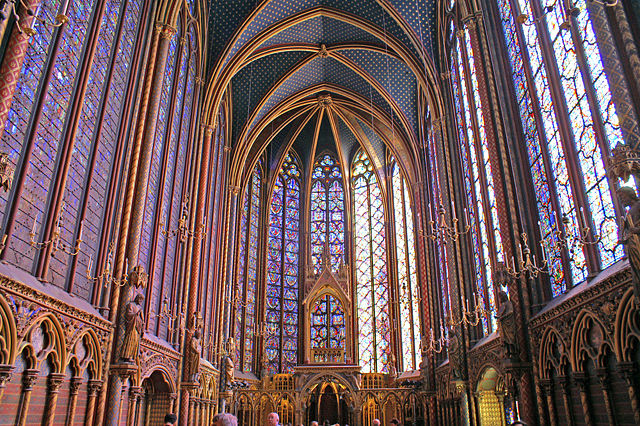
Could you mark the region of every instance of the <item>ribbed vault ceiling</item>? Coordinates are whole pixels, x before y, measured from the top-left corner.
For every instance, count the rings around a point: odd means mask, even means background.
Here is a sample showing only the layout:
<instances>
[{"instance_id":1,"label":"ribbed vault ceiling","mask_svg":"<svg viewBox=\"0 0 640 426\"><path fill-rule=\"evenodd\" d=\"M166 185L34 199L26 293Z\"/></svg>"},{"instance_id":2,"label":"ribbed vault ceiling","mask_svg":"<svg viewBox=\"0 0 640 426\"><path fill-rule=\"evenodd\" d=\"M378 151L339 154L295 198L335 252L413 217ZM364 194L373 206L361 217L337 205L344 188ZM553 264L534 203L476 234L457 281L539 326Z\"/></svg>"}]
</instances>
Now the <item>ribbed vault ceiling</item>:
<instances>
[{"instance_id":1,"label":"ribbed vault ceiling","mask_svg":"<svg viewBox=\"0 0 640 426\"><path fill-rule=\"evenodd\" d=\"M345 166L358 147L363 146L375 164L383 164L385 143L407 170L411 169L420 133L419 120L421 97L427 92L427 101L435 83L435 70L431 59L435 45L435 0L295 0L247 1L220 0L209 3L209 60L208 101L215 105L221 101L225 92L230 99L231 131L234 170L250 170L260 154L266 152L271 169L276 170L285 152L292 146L305 163L313 161L313 154L328 150L336 152ZM236 183L240 183L242 176L236 176Z\"/></svg>"}]
</instances>

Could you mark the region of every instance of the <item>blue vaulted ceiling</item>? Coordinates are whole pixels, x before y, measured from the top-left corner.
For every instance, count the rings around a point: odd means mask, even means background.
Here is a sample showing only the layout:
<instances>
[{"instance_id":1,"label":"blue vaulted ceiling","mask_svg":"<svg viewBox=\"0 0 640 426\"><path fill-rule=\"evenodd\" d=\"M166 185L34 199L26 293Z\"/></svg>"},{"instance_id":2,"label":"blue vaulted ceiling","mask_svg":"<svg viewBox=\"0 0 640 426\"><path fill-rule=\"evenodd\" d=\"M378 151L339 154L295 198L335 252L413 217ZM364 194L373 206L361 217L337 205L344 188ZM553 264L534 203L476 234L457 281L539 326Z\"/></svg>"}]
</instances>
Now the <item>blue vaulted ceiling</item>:
<instances>
[{"instance_id":1,"label":"blue vaulted ceiling","mask_svg":"<svg viewBox=\"0 0 640 426\"><path fill-rule=\"evenodd\" d=\"M252 139L264 138L257 126L274 111L285 115L299 103L324 93L344 101L335 105L334 118L345 154L352 155L357 139L338 112L341 107L350 114L360 107L364 116L374 110L385 117L386 134L394 133L417 141L419 134L418 99L420 95L417 73L424 82L435 48L436 0L260 0L246 1L218 0L210 2L207 59L210 86L221 85L217 92L226 90L231 96L233 118L232 131L232 146L240 144L253 152ZM271 156L280 151L299 123L298 119L277 135L266 152ZM380 137L365 123L354 119L371 143L376 156L382 155L384 139ZM300 135L293 146L304 152L306 147L300 145L308 136ZM323 135L329 137L329 123L326 115L322 124ZM313 118L304 128L303 134L313 131L315 124Z\"/></svg>"}]
</instances>

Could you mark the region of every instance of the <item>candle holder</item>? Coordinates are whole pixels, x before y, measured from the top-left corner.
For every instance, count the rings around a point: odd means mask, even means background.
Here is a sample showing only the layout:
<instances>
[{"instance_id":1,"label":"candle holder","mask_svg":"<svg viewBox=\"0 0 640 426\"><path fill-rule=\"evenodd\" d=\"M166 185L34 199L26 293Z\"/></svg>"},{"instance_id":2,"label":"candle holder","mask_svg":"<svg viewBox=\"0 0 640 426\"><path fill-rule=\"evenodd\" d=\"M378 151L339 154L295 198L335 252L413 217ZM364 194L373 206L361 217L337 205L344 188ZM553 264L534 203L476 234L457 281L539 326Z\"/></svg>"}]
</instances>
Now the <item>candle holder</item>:
<instances>
[{"instance_id":1,"label":"candle holder","mask_svg":"<svg viewBox=\"0 0 640 426\"><path fill-rule=\"evenodd\" d=\"M460 317L456 319L453 315L446 319L447 325L450 328L454 328L461 325L464 329L477 326L480 322L482 318L488 318L490 314L490 311L484 308L477 303L478 299L477 294L474 293L475 308L472 310L468 310L468 301L462 303L462 311Z\"/></svg>"},{"instance_id":2,"label":"candle holder","mask_svg":"<svg viewBox=\"0 0 640 426\"><path fill-rule=\"evenodd\" d=\"M75 245L71 246L64 242L61 237L62 233L62 229L61 224L66 206L66 202L63 202L60 212L55 221L55 223L51 238L47 241L39 242L35 240L38 214L35 216L31 232L29 234L31 247L40 250L44 249L50 246L52 250L52 255L59 251L61 251L71 256L77 256L80 252L80 244L84 241L82 240L83 226L83 222L80 223L80 228L78 236L76 240ZM5 241L5 237L3 237L3 242Z\"/></svg>"},{"instance_id":3,"label":"candle holder","mask_svg":"<svg viewBox=\"0 0 640 426\"><path fill-rule=\"evenodd\" d=\"M188 230L188 219L189 211L188 200L185 200L182 206L182 213L180 218L178 221L178 225L177 229L170 229L170 227L165 228L166 224L166 216L164 219L162 223L161 222L162 233L165 237L169 236L173 237L178 235L178 241L183 244L187 242L187 238L194 234Z\"/></svg>"},{"instance_id":4,"label":"candle holder","mask_svg":"<svg viewBox=\"0 0 640 426\"><path fill-rule=\"evenodd\" d=\"M437 354L442 353L444 349L448 346L449 340L446 336L444 332L444 328L442 320L440 320L440 330L441 336L437 339L435 339L433 329L430 330L429 340L421 342L421 351L424 353Z\"/></svg>"},{"instance_id":5,"label":"candle holder","mask_svg":"<svg viewBox=\"0 0 640 426\"><path fill-rule=\"evenodd\" d=\"M511 266L508 262L505 266L505 272L510 276L517 279L526 274L532 278L536 278L541 274L547 274L551 272L546 268L548 261L544 255L545 251L543 246L542 248L543 258L541 264L538 264L535 255L531 253L531 250L528 245L528 235L524 232L520 234L523 242L519 245L520 256L520 260L517 266L513 255L511 261Z\"/></svg>"},{"instance_id":6,"label":"candle holder","mask_svg":"<svg viewBox=\"0 0 640 426\"><path fill-rule=\"evenodd\" d=\"M464 209L465 213L466 225L459 229L458 223L461 221L456 216L453 201L451 205L452 216L451 223L447 223L446 216L446 212L444 206L440 203L437 210L437 220L435 221L431 219L428 220L429 232L424 236L434 241L439 240L444 243L448 241L446 240L455 241L461 236L468 233L471 229L470 218L467 209ZM427 209L430 215L430 205Z\"/></svg>"}]
</instances>

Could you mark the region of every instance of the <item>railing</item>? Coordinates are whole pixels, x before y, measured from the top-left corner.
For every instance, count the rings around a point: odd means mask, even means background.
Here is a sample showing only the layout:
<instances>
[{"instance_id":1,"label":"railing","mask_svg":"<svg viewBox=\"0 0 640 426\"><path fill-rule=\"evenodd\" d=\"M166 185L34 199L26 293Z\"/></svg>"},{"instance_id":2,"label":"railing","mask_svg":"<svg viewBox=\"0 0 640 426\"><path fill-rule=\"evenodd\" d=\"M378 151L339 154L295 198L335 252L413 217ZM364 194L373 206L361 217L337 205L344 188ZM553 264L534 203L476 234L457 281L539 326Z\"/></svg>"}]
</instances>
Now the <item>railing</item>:
<instances>
[{"instance_id":1,"label":"railing","mask_svg":"<svg viewBox=\"0 0 640 426\"><path fill-rule=\"evenodd\" d=\"M313 363L322 364L341 364L346 362L346 353L344 349L340 348L311 348L312 360Z\"/></svg>"}]
</instances>

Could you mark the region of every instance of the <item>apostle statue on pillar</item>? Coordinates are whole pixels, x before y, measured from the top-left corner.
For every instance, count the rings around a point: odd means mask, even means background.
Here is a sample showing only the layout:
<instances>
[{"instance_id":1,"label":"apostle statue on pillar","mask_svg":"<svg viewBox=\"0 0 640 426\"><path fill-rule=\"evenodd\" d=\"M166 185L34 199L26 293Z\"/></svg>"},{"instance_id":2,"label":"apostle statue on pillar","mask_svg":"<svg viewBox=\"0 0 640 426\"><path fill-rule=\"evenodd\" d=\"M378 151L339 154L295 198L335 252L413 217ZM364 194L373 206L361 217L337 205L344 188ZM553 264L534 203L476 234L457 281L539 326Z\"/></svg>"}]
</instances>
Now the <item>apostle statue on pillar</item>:
<instances>
[{"instance_id":1,"label":"apostle statue on pillar","mask_svg":"<svg viewBox=\"0 0 640 426\"><path fill-rule=\"evenodd\" d=\"M197 382L200 368L201 350L201 333L198 327L194 332L189 343L188 349L188 353L187 364L190 380L193 382Z\"/></svg>"},{"instance_id":2,"label":"apostle statue on pillar","mask_svg":"<svg viewBox=\"0 0 640 426\"><path fill-rule=\"evenodd\" d=\"M138 354L140 342L142 335L144 322L142 305L143 297L141 294L137 294L134 299L126 305L124 316L125 333L120 353L120 359L126 362L134 362Z\"/></svg>"},{"instance_id":3,"label":"apostle statue on pillar","mask_svg":"<svg viewBox=\"0 0 640 426\"><path fill-rule=\"evenodd\" d=\"M519 358L517 346L516 331L516 323L513 305L504 290L498 291L499 307L496 316L498 323L498 332L502 339L507 359L516 360Z\"/></svg>"},{"instance_id":4,"label":"apostle statue on pillar","mask_svg":"<svg viewBox=\"0 0 640 426\"><path fill-rule=\"evenodd\" d=\"M620 187L617 191L617 195L621 206L628 209L623 217L622 223L619 227L619 242L624 244L631 268L633 277L633 281L636 298L640 295L640 201L634 189L629 187Z\"/></svg>"}]
</instances>

